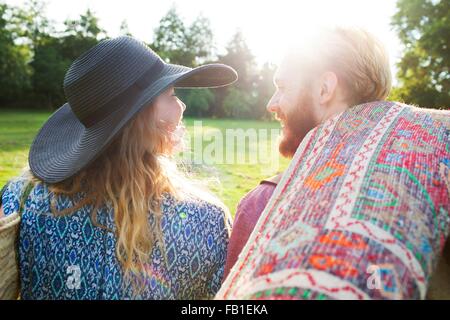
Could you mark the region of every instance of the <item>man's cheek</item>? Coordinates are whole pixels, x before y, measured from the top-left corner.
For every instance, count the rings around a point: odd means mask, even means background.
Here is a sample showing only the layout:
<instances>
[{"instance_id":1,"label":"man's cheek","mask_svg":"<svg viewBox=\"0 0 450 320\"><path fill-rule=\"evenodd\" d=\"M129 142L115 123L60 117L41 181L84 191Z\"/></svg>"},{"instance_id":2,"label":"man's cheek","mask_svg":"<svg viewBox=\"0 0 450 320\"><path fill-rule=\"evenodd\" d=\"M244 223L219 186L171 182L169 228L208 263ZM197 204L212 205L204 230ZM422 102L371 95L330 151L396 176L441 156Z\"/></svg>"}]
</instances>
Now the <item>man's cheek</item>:
<instances>
[{"instance_id":1,"label":"man's cheek","mask_svg":"<svg viewBox=\"0 0 450 320\"><path fill-rule=\"evenodd\" d=\"M295 101L290 95L286 94L283 96L282 103L279 104L282 106L282 110L285 115L289 114L293 112L294 112L296 104Z\"/></svg>"}]
</instances>

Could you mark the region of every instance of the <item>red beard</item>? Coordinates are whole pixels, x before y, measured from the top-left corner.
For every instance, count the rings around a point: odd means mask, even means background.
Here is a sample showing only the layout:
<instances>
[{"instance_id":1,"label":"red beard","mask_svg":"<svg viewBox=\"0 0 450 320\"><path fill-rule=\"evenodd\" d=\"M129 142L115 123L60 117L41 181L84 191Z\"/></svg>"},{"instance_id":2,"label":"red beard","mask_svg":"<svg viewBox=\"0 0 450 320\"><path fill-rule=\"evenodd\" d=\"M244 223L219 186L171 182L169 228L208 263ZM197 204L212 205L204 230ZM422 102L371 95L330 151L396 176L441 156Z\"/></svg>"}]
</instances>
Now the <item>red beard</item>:
<instances>
[{"instance_id":1,"label":"red beard","mask_svg":"<svg viewBox=\"0 0 450 320\"><path fill-rule=\"evenodd\" d=\"M285 114L281 111L277 111L277 117L284 125L283 134L279 146L279 151L281 155L287 158L292 158L301 142L309 131L317 125L313 111L313 104L311 95L308 92L299 97L297 106L292 112Z\"/></svg>"}]
</instances>

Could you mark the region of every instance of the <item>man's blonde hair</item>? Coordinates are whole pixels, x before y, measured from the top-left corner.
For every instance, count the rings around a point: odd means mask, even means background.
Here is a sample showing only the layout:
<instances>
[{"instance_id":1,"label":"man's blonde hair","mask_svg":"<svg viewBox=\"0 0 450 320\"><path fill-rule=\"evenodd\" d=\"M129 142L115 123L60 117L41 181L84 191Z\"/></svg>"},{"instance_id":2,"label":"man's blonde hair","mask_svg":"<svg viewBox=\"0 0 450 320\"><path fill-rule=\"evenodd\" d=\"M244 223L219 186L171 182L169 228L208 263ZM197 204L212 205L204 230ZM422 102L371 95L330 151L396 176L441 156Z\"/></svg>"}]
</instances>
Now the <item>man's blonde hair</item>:
<instances>
[{"instance_id":1,"label":"man's blonde hair","mask_svg":"<svg viewBox=\"0 0 450 320\"><path fill-rule=\"evenodd\" d=\"M302 48L303 54L305 49L310 52L306 62L310 63L309 69L314 68L317 73L317 67L322 71L332 71L336 73L340 82L343 86L346 99L350 105L355 105L367 102L386 99L391 89L392 79L388 55L384 46L378 39L366 30L359 28L336 27L332 29L322 30L312 43Z\"/></svg>"}]
</instances>

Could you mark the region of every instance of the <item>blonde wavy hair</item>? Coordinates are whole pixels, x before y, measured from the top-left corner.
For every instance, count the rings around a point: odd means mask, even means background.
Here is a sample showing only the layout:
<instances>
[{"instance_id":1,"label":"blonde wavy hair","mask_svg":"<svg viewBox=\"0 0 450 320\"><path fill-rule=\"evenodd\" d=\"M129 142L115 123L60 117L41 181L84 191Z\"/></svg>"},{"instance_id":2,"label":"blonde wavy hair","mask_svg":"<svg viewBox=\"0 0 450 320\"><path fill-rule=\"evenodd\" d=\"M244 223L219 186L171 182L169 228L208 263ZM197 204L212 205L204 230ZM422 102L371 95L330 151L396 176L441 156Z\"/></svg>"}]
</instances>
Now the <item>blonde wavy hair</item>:
<instances>
[{"instance_id":1,"label":"blonde wavy hair","mask_svg":"<svg viewBox=\"0 0 450 320\"><path fill-rule=\"evenodd\" d=\"M169 194L180 200L187 197L209 201L219 206L228 214L227 208L215 197L205 189L186 179L176 168L176 164L170 157L172 146L168 132L160 127L154 116L154 108L148 106L132 119L103 153L94 162L71 178L59 183L49 185L49 190L52 196L51 201L51 207L52 213L59 216L68 215L86 205L93 205L91 212L91 220L96 227L106 228L97 222L97 212L104 204L109 204L114 211L114 218L117 240L116 255L124 271L127 280L132 280L134 289L138 283L143 286L143 280L147 276L145 265L149 260L153 247L158 244L164 254L163 237L159 222L162 217L161 204L165 194ZM76 200L79 194L85 194L71 207L58 211L56 207L56 199L62 194ZM154 228L150 227L149 214L153 214L155 218ZM41 182L36 177L34 181Z\"/></svg>"}]
</instances>

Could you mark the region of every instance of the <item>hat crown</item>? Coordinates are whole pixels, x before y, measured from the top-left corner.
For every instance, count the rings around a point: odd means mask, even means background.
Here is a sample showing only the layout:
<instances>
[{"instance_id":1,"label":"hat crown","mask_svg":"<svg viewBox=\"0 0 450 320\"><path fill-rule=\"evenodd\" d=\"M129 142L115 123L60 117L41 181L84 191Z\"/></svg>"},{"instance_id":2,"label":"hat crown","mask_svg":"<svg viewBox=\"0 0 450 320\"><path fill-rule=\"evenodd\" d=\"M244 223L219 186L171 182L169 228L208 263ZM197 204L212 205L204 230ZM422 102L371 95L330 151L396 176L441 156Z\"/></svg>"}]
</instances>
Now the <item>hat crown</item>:
<instances>
[{"instance_id":1,"label":"hat crown","mask_svg":"<svg viewBox=\"0 0 450 320\"><path fill-rule=\"evenodd\" d=\"M124 36L113 39L103 40L95 46L90 49L73 62L65 76L64 83L64 92L73 112L82 123L86 126L85 119L103 107L107 103L131 86L133 84L156 63L162 63L162 59L145 44L131 37Z\"/></svg>"}]
</instances>

